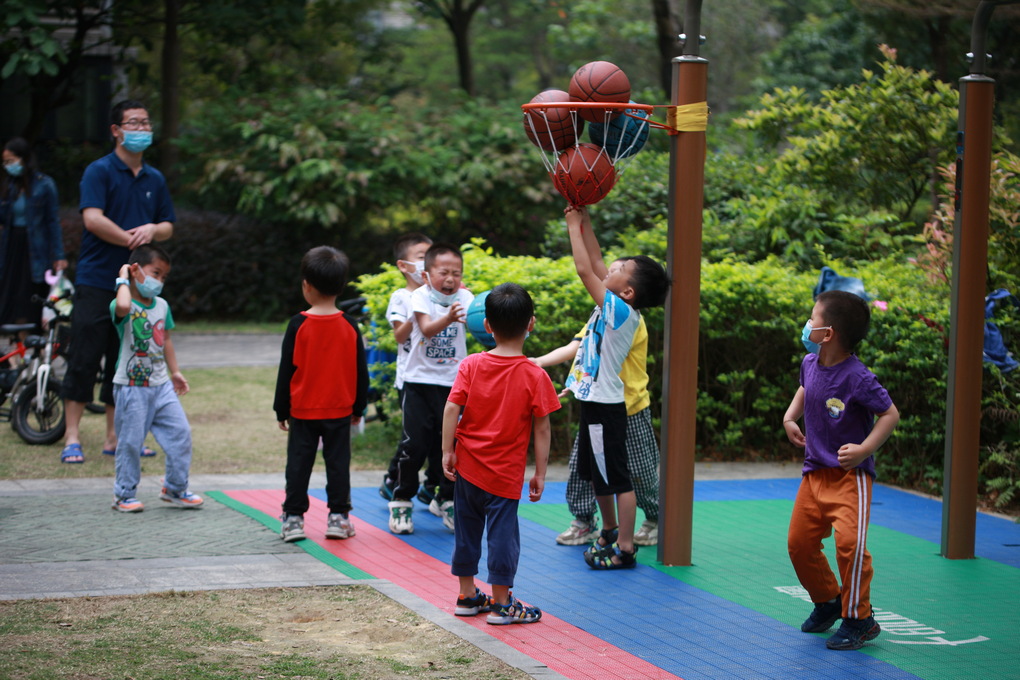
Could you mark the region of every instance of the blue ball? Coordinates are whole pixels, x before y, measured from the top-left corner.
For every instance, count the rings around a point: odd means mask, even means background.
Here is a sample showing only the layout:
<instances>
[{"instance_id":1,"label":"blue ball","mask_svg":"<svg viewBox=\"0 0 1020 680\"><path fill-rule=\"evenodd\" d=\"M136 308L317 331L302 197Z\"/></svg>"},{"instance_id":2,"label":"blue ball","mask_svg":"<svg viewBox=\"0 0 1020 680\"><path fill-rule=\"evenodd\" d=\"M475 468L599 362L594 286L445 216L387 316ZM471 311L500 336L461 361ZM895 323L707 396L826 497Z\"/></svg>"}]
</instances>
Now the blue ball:
<instances>
[{"instance_id":1,"label":"blue ball","mask_svg":"<svg viewBox=\"0 0 1020 680\"><path fill-rule=\"evenodd\" d=\"M469 306L466 317L466 324L469 331L481 344L489 348L495 347L496 343L494 337L485 330L483 321L485 317L485 301L490 291L486 291L476 296Z\"/></svg>"},{"instance_id":2,"label":"blue ball","mask_svg":"<svg viewBox=\"0 0 1020 680\"><path fill-rule=\"evenodd\" d=\"M649 134L649 123L621 114L609 122L608 126L601 122L591 122L588 127L589 140L596 145L604 147L612 159L623 158L634 155L644 146ZM626 109L627 113L646 118L650 115L647 111L632 109Z\"/></svg>"}]
</instances>

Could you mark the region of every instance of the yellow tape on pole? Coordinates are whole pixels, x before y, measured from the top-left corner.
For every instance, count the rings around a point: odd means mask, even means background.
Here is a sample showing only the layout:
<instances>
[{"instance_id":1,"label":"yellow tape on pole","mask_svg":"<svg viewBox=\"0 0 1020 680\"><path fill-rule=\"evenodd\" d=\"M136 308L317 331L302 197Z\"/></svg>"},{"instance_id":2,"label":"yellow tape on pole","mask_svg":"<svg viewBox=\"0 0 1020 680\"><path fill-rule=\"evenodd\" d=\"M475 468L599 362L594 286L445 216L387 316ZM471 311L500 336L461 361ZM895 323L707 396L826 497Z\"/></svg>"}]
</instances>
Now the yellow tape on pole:
<instances>
[{"instance_id":1,"label":"yellow tape on pole","mask_svg":"<svg viewBox=\"0 0 1020 680\"><path fill-rule=\"evenodd\" d=\"M709 110L707 102L697 102L690 104L668 107L667 114L667 128L678 131L706 131L708 122Z\"/></svg>"}]
</instances>

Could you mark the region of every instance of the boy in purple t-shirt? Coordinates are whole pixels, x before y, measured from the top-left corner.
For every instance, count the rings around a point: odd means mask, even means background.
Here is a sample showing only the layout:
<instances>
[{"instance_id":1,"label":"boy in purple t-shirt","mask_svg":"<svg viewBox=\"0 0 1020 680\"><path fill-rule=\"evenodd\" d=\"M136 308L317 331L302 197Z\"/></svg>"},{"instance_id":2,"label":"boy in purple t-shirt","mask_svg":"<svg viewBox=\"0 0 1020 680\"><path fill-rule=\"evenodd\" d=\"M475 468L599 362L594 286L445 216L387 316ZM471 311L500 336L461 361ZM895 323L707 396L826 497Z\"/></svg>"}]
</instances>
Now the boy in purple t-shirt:
<instances>
[{"instance_id":1,"label":"boy in purple t-shirt","mask_svg":"<svg viewBox=\"0 0 1020 680\"><path fill-rule=\"evenodd\" d=\"M866 540L875 467L873 453L888 439L900 416L888 393L852 351L867 333L871 313L866 302L856 295L842 291L826 291L818 296L809 321L805 324L801 339L809 354L803 358L800 374L800 386L784 416L784 428L791 443L805 449L805 464L788 531L788 551L798 577L816 606L801 628L803 632L824 633L842 616L844 622L825 645L832 650L857 650L880 633L880 627L871 614L870 587L873 570ZM842 579L841 587L822 551L822 540L836 530L837 563ZM803 414L806 435L796 423Z\"/></svg>"}]
</instances>

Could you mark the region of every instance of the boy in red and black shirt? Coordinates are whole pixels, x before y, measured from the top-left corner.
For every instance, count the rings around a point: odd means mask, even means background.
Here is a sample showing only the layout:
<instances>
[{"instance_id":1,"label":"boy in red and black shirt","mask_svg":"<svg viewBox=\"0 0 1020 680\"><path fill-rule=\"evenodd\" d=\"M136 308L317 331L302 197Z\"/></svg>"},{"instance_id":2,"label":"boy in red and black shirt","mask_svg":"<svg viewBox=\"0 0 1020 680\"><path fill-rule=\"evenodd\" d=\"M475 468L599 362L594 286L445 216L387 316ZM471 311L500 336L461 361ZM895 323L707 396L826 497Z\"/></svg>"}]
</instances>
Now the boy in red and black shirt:
<instances>
[{"instance_id":1,"label":"boy in red and black shirt","mask_svg":"<svg viewBox=\"0 0 1020 680\"><path fill-rule=\"evenodd\" d=\"M349 268L348 256L334 248L321 245L308 251L301 261L302 293L310 308L292 318L284 336L274 404L280 429L288 432L286 479L286 495L283 505L281 536L287 542L305 539L303 516L309 507L308 486L320 439L326 468L326 491L329 510L325 537L342 539L354 536L356 532L348 514L351 509L350 490L350 427L359 423L367 404L368 374L363 340L355 322L336 307L336 298L346 284Z\"/></svg>"}]
</instances>

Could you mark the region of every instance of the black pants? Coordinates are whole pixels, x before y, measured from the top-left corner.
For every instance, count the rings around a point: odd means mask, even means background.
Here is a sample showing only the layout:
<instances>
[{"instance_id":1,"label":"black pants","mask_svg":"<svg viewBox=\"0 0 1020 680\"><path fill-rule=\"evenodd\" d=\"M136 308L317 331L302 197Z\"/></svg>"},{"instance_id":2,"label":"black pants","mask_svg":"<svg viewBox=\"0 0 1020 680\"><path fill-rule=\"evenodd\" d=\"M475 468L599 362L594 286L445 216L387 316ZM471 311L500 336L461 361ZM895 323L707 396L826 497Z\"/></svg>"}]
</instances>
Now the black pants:
<instances>
[{"instance_id":1,"label":"black pants","mask_svg":"<svg viewBox=\"0 0 1020 680\"><path fill-rule=\"evenodd\" d=\"M419 472L426 460L437 472L442 470L442 437L443 413L450 390L450 386L445 386L405 382L402 407L403 415L403 432L400 446L394 500L411 500L417 492L419 485ZM453 500L453 482L439 473L437 501Z\"/></svg>"},{"instance_id":2,"label":"black pants","mask_svg":"<svg viewBox=\"0 0 1020 680\"><path fill-rule=\"evenodd\" d=\"M68 400L85 403L93 402L95 381L102 361L105 356L105 377L100 392L100 400L109 406L114 404L112 383L117 363L120 342L111 318L110 304L114 297L113 292L85 285L76 288L72 313L70 351L67 370L62 383L62 396Z\"/></svg>"},{"instance_id":3,"label":"black pants","mask_svg":"<svg viewBox=\"0 0 1020 680\"><path fill-rule=\"evenodd\" d=\"M440 485L443 474L441 467L441 455L437 465L430 459L426 468L424 485L430 490L434 490L436 486ZM399 475L398 468L403 446L403 439L398 444L397 449L390 461L387 472L387 476L394 485ZM404 388L398 388L398 403L403 404Z\"/></svg>"},{"instance_id":4,"label":"black pants","mask_svg":"<svg viewBox=\"0 0 1020 680\"><path fill-rule=\"evenodd\" d=\"M317 420L304 420L292 418L289 422L286 474L286 496L282 508L285 514L303 516L309 507L308 490L310 477L316 457L320 436L323 443L323 454L326 470L326 487L327 503L331 513L345 513L351 510L350 464L351 454L350 440L351 436L351 417Z\"/></svg>"}]
</instances>

